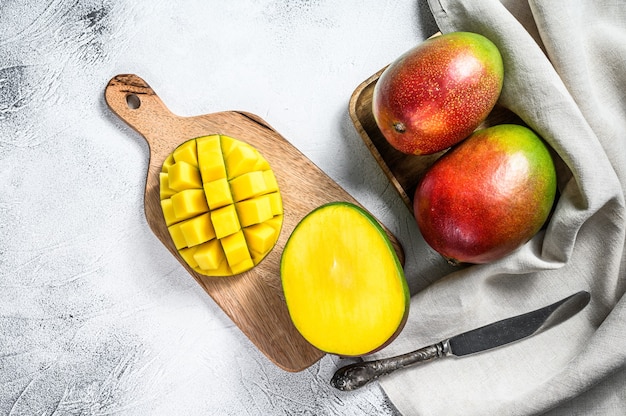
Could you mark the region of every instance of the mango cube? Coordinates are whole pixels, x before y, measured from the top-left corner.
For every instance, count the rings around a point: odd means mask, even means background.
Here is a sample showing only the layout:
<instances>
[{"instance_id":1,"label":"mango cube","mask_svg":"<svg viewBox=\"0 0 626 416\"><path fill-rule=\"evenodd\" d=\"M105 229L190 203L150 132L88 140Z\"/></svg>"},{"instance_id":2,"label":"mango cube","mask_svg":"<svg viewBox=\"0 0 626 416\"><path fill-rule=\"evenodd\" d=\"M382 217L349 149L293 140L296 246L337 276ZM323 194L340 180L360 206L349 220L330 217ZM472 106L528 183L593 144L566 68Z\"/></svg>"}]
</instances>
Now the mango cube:
<instances>
[{"instance_id":1,"label":"mango cube","mask_svg":"<svg viewBox=\"0 0 626 416\"><path fill-rule=\"evenodd\" d=\"M253 264L256 265L262 260L264 259L267 254L267 252L263 253L259 253L253 250L250 251L250 252Z\"/></svg>"},{"instance_id":2,"label":"mango cube","mask_svg":"<svg viewBox=\"0 0 626 416\"><path fill-rule=\"evenodd\" d=\"M257 153L254 148L248 145L243 146L237 146L232 149L225 160L227 174L229 179L234 178L245 173L253 171L257 162Z\"/></svg>"},{"instance_id":3,"label":"mango cube","mask_svg":"<svg viewBox=\"0 0 626 416\"><path fill-rule=\"evenodd\" d=\"M211 153L216 152L220 154L220 158L222 158L221 153L222 153L221 146L221 138L219 134L214 134L201 137L195 139L196 143L197 155L199 162L203 161L207 154Z\"/></svg>"},{"instance_id":4,"label":"mango cube","mask_svg":"<svg viewBox=\"0 0 626 416\"><path fill-rule=\"evenodd\" d=\"M187 247L195 246L203 243L215 238L216 236L208 211L207 213L197 216L180 223L179 228L186 243Z\"/></svg>"},{"instance_id":5,"label":"mango cube","mask_svg":"<svg viewBox=\"0 0 626 416\"><path fill-rule=\"evenodd\" d=\"M276 178L267 161L258 150L246 143L228 136L214 134L190 140L177 147L165 160L159 177L161 206L172 242L184 262L197 273L210 276L229 276L245 272L259 263L274 247L281 231L283 215L282 201Z\"/></svg>"},{"instance_id":6,"label":"mango cube","mask_svg":"<svg viewBox=\"0 0 626 416\"><path fill-rule=\"evenodd\" d=\"M172 225L178 221L175 214L171 198L161 199L161 204L162 210L167 227L168 226Z\"/></svg>"},{"instance_id":7,"label":"mango cube","mask_svg":"<svg viewBox=\"0 0 626 416\"><path fill-rule=\"evenodd\" d=\"M231 180L230 183L233 199L236 202L256 196L265 193L267 189L266 182L262 171L253 171L241 175Z\"/></svg>"},{"instance_id":8,"label":"mango cube","mask_svg":"<svg viewBox=\"0 0 626 416\"><path fill-rule=\"evenodd\" d=\"M179 250L188 246L184 235L180 227L184 223L179 222L172 225L168 227L168 230L172 239L177 250Z\"/></svg>"},{"instance_id":9,"label":"mango cube","mask_svg":"<svg viewBox=\"0 0 626 416\"><path fill-rule=\"evenodd\" d=\"M251 259L253 258L249 258L247 259L242 261L242 262L235 264L231 266L230 267L232 274L238 274L248 270L255 266L258 263L256 263Z\"/></svg>"},{"instance_id":10,"label":"mango cube","mask_svg":"<svg viewBox=\"0 0 626 416\"><path fill-rule=\"evenodd\" d=\"M268 169L263 171L262 172L264 179L265 185L268 192L273 192L278 191L278 184L274 174L273 171Z\"/></svg>"},{"instance_id":11,"label":"mango cube","mask_svg":"<svg viewBox=\"0 0 626 416\"><path fill-rule=\"evenodd\" d=\"M215 239L199 245L193 256L199 268L206 270L213 270L218 269L220 265L226 258L219 240Z\"/></svg>"},{"instance_id":12,"label":"mango cube","mask_svg":"<svg viewBox=\"0 0 626 416\"><path fill-rule=\"evenodd\" d=\"M276 192L275 192L268 195L270 202L272 214L274 216L283 214L283 209L282 200L280 194Z\"/></svg>"},{"instance_id":13,"label":"mango cube","mask_svg":"<svg viewBox=\"0 0 626 416\"><path fill-rule=\"evenodd\" d=\"M190 267L194 268L198 267L198 264L194 257L194 255L198 248L198 246L194 246L194 247L185 248L178 250L178 251L180 255L183 259Z\"/></svg>"},{"instance_id":14,"label":"mango cube","mask_svg":"<svg viewBox=\"0 0 626 416\"><path fill-rule=\"evenodd\" d=\"M239 218L234 205L230 205L211 211L211 218L215 231L216 237L220 239L235 233L241 229Z\"/></svg>"},{"instance_id":15,"label":"mango cube","mask_svg":"<svg viewBox=\"0 0 626 416\"><path fill-rule=\"evenodd\" d=\"M206 136L196 139L197 143L198 159L202 181L205 183L218 179L226 178L226 170L222 153L220 137L219 135L212 135L210 136Z\"/></svg>"},{"instance_id":16,"label":"mango cube","mask_svg":"<svg viewBox=\"0 0 626 416\"><path fill-rule=\"evenodd\" d=\"M204 190L209 207L211 210L219 208L233 203L233 198L228 181L224 178L204 183Z\"/></svg>"},{"instance_id":17,"label":"mango cube","mask_svg":"<svg viewBox=\"0 0 626 416\"><path fill-rule=\"evenodd\" d=\"M282 226L282 222L283 220L282 215L279 215L275 216L271 219L264 222L264 224L270 225L271 227L275 229L277 234L281 232Z\"/></svg>"},{"instance_id":18,"label":"mango cube","mask_svg":"<svg viewBox=\"0 0 626 416\"><path fill-rule=\"evenodd\" d=\"M238 142L241 143L238 140L228 136L224 135L220 135L220 145L222 150L223 158L226 159L232 150L237 146L238 146Z\"/></svg>"},{"instance_id":19,"label":"mango cube","mask_svg":"<svg viewBox=\"0 0 626 416\"><path fill-rule=\"evenodd\" d=\"M169 176L167 172L161 172L159 173L160 193L160 199L165 199L171 197L176 191L170 188L169 187Z\"/></svg>"},{"instance_id":20,"label":"mango cube","mask_svg":"<svg viewBox=\"0 0 626 416\"><path fill-rule=\"evenodd\" d=\"M183 161L195 167L198 167L198 162L196 144L196 140L187 141L182 144L175 149L173 153L173 158L176 163L182 161Z\"/></svg>"},{"instance_id":21,"label":"mango cube","mask_svg":"<svg viewBox=\"0 0 626 416\"><path fill-rule=\"evenodd\" d=\"M208 207L203 189L186 189L175 194L170 198L172 203L173 210L175 215L178 220L184 220L208 211Z\"/></svg>"},{"instance_id":22,"label":"mango cube","mask_svg":"<svg viewBox=\"0 0 626 416\"><path fill-rule=\"evenodd\" d=\"M162 172L163 172L167 173L170 166L174 164L175 163L173 154L171 154L170 153L163 163L162 168Z\"/></svg>"},{"instance_id":23,"label":"mango cube","mask_svg":"<svg viewBox=\"0 0 626 416\"><path fill-rule=\"evenodd\" d=\"M228 262L232 266L247 260L251 260L251 258L245 238L243 232L241 231L230 235L220 240L223 249Z\"/></svg>"},{"instance_id":24,"label":"mango cube","mask_svg":"<svg viewBox=\"0 0 626 416\"><path fill-rule=\"evenodd\" d=\"M269 164L265 158L257 151L257 161L254 168L256 170L263 171L270 170L271 168Z\"/></svg>"},{"instance_id":25,"label":"mango cube","mask_svg":"<svg viewBox=\"0 0 626 416\"><path fill-rule=\"evenodd\" d=\"M273 217L270 199L268 195L264 195L259 197L242 201L236 205L240 221L242 227L245 227L267 221Z\"/></svg>"},{"instance_id":26,"label":"mango cube","mask_svg":"<svg viewBox=\"0 0 626 416\"><path fill-rule=\"evenodd\" d=\"M169 167L168 173L168 178L169 188L176 191L180 191L191 188L202 188L202 182L198 168L184 161L180 161L175 163Z\"/></svg>"},{"instance_id":27,"label":"mango cube","mask_svg":"<svg viewBox=\"0 0 626 416\"><path fill-rule=\"evenodd\" d=\"M260 223L242 229L246 240L246 241L251 252L265 253L272 248L276 240L277 231L272 226L265 223Z\"/></svg>"}]
</instances>

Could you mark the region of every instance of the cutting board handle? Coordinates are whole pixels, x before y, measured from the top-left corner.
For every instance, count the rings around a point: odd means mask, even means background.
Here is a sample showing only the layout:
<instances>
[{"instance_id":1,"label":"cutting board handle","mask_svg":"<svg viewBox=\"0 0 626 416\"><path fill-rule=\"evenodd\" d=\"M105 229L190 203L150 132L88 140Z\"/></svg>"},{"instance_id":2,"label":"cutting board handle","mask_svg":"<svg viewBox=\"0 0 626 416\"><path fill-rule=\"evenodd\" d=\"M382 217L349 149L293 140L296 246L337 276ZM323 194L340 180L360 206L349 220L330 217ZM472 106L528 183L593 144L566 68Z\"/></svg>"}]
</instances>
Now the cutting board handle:
<instances>
[{"instance_id":1,"label":"cutting board handle","mask_svg":"<svg viewBox=\"0 0 626 416\"><path fill-rule=\"evenodd\" d=\"M150 86L139 76L132 74L121 74L112 78L109 82L105 90L105 100L113 112L143 136L150 142L151 138L159 136L158 132L154 131L156 126L167 124L168 119L175 119L179 118L169 110Z\"/></svg>"}]
</instances>

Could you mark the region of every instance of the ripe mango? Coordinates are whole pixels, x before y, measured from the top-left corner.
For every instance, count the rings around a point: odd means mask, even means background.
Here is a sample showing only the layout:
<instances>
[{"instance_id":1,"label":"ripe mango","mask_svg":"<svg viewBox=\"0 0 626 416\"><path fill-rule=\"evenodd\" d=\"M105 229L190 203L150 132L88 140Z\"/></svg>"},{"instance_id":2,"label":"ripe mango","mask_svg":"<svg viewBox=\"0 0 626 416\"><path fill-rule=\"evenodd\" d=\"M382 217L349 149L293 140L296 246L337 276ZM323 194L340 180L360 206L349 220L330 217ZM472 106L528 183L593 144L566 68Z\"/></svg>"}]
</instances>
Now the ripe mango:
<instances>
[{"instance_id":1,"label":"ripe mango","mask_svg":"<svg viewBox=\"0 0 626 416\"><path fill-rule=\"evenodd\" d=\"M505 124L476 131L466 139L448 151L430 167L416 189L414 200L414 214L423 237L428 244L452 263L486 263L504 257L525 243L538 232L550 214L556 194L556 171L550 152L543 140L530 129L519 125Z\"/></svg>"},{"instance_id":2,"label":"ripe mango","mask_svg":"<svg viewBox=\"0 0 626 416\"><path fill-rule=\"evenodd\" d=\"M395 148L403 153L419 155L432 154L448 148L467 137L484 121L495 105L502 89L504 72L502 57L497 47L483 35L467 32L454 32L431 38L418 45L401 56L385 69L374 86L372 108L373 115L377 125L388 142Z\"/></svg>"}]
</instances>

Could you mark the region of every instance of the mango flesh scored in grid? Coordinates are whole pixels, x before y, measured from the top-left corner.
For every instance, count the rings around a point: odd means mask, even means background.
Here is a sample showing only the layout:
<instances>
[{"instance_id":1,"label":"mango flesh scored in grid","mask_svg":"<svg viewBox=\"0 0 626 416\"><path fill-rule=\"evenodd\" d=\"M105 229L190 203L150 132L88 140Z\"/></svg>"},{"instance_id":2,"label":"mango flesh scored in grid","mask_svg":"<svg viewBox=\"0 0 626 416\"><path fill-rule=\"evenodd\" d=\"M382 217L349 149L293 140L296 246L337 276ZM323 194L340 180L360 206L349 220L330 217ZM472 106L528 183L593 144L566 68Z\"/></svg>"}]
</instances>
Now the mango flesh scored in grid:
<instances>
[{"instance_id":1,"label":"mango flesh scored in grid","mask_svg":"<svg viewBox=\"0 0 626 416\"><path fill-rule=\"evenodd\" d=\"M175 247L185 262L198 273L211 276L228 276L244 272L255 266L273 249L282 228L283 209L281 196L275 176L267 160L253 147L246 143L228 136L214 134L190 140L177 147L165 160L159 177L161 206L166 224Z\"/></svg>"}]
</instances>

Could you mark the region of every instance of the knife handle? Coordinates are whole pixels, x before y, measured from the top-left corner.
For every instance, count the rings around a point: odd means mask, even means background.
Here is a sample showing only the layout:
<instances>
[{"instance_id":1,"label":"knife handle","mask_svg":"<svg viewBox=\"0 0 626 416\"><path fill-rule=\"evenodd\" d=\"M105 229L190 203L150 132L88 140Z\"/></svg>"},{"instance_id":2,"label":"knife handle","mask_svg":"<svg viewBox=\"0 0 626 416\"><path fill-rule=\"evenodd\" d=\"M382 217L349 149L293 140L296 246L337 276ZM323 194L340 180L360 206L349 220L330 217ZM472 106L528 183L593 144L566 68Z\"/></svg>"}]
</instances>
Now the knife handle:
<instances>
[{"instance_id":1,"label":"knife handle","mask_svg":"<svg viewBox=\"0 0 626 416\"><path fill-rule=\"evenodd\" d=\"M448 340L401 355L388 358L351 364L343 367L337 370L331 380L331 385L339 390L345 391L349 391L357 389L382 376L387 375L399 369L438 358L447 354L449 350Z\"/></svg>"}]
</instances>

